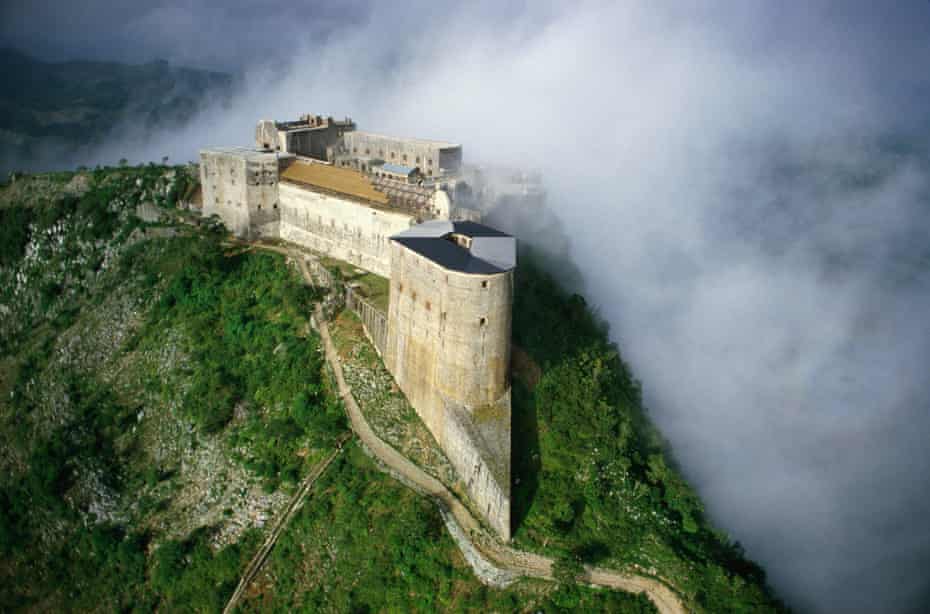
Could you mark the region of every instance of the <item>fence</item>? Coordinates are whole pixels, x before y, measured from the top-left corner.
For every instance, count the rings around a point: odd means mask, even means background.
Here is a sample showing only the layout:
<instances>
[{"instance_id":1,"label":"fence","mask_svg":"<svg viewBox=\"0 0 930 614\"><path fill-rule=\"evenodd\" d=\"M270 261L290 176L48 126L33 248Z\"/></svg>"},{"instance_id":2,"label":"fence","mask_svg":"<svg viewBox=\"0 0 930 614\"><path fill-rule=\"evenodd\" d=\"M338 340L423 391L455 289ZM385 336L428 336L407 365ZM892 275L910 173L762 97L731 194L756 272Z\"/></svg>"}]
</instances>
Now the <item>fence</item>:
<instances>
[{"instance_id":1,"label":"fence","mask_svg":"<svg viewBox=\"0 0 930 614\"><path fill-rule=\"evenodd\" d=\"M334 281L332 273L316 258L305 258L304 260L307 264L314 279L318 281L320 285L330 288L334 288Z\"/></svg>"},{"instance_id":2,"label":"fence","mask_svg":"<svg viewBox=\"0 0 930 614\"><path fill-rule=\"evenodd\" d=\"M329 270L315 257L306 257L302 260L307 266L313 278L318 284L331 289L324 301L324 312L330 318L340 309L344 300L344 306L357 314L362 322L366 332L379 354L383 356L386 347L388 327L386 315L367 301L350 286L346 284L344 294L337 291L340 285Z\"/></svg>"},{"instance_id":3,"label":"fence","mask_svg":"<svg viewBox=\"0 0 930 614\"><path fill-rule=\"evenodd\" d=\"M351 288L347 286L345 296L345 305L359 316L367 333L380 355L384 356L387 340L388 325L386 314L374 307Z\"/></svg>"}]
</instances>

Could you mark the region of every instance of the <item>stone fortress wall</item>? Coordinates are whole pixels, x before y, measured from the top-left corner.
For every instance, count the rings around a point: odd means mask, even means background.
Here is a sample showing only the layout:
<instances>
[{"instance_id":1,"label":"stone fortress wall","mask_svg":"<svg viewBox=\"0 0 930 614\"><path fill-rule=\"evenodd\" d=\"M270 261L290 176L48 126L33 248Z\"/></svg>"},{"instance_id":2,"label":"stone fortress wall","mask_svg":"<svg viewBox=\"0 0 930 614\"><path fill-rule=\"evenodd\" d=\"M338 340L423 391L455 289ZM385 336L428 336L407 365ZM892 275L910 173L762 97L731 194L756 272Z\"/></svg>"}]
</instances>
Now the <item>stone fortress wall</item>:
<instances>
[{"instance_id":1,"label":"stone fortress wall","mask_svg":"<svg viewBox=\"0 0 930 614\"><path fill-rule=\"evenodd\" d=\"M391 287L388 317L389 329L384 357L386 366L450 459L476 505L496 531L507 540L510 535L510 388L509 375L513 270L486 274L473 274L451 270L393 240L391 247Z\"/></svg>"},{"instance_id":2,"label":"stone fortress wall","mask_svg":"<svg viewBox=\"0 0 930 614\"><path fill-rule=\"evenodd\" d=\"M505 539L510 539L510 389L509 374L513 265L467 270L410 249L395 239L424 222L450 225L454 219L480 220L478 212L458 207L444 187L455 183L461 169L461 146L449 142L394 138L356 131L353 122L307 115L294 122L260 121L256 129L256 148L214 148L201 151L200 169L205 216L218 215L233 233L243 238L280 238L390 278L391 290L386 334L379 330L385 363L466 484L470 497L491 527ZM470 238L460 246L435 235L439 248L457 250L452 256L482 262L469 254ZM399 180L396 173L379 173L381 162L408 167ZM383 150L386 160L377 159Z\"/></svg>"},{"instance_id":3,"label":"stone fortress wall","mask_svg":"<svg viewBox=\"0 0 930 614\"><path fill-rule=\"evenodd\" d=\"M423 176L429 178L455 175L461 169L462 159L462 150L460 145L439 141L420 139L403 139L362 131L345 132L343 146L336 149L336 163L366 170L372 169L372 162L381 161L413 168L419 168Z\"/></svg>"},{"instance_id":4,"label":"stone fortress wall","mask_svg":"<svg viewBox=\"0 0 930 614\"><path fill-rule=\"evenodd\" d=\"M280 185L279 190L281 206L280 238L348 262L385 277L390 277L390 264L389 237L408 228L417 222L413 216L405 212L380 210L349 199L309 190L301 186L284 181Z\"/></svg>"},{"instance_id":5,"label":"stone fortress wall","mask_svg":"<svg viewBox=\"0 0 930 614\"><path fill-rule=\"evenodd\" d=\"M218 215L235 235L251 237L277 235L277 224L280 218L279 213L278 183L280 169L290 161L290 157L244 148L229 147L206 150L200 152L200 176L203 195L203 216Z\"/></svg>"}]
</instances>

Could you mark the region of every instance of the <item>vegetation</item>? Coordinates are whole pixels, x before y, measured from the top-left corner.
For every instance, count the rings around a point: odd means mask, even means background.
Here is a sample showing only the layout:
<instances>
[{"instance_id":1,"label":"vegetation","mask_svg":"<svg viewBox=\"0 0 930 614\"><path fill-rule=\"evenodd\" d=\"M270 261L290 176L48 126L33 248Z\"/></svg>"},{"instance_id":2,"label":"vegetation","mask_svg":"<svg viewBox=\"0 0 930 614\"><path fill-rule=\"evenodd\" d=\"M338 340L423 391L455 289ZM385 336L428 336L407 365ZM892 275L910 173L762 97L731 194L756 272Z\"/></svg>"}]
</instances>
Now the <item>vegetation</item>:
<instances>
[{"instance_id":1,"label":"vegetation","mask_svg":"<svg viewBox=\"0 0 930 614\"><path fill-rule=\"evenodd\" d=\"M679 588L698 610L716 613L776 611L783 608L766 587L764 571L744 557L741 547L709 524L699 498L668 460L669 453L647 417L638 383L607 336L606 327L594 316L582 297L567 294L526 255L517 271L514 312L514 341L534 361L536 369L518 369L513 396L515 544L557 556L559 570L565 578L577 573L580 562L620 568L627 567L657 575Z\"/></svg>"},{"instance_id":2,"label":"vegetation","mask_svg":"<svg viewBox=\"0 0 930 614\"><path fill-rule=\"evenodd\" d=\"M280 256L226 247L220 234L180 223L171 206L197 185L185 168L125 167L24 177L0 189L0 450L0 606L1 610L219 611L264 535L252 517L279 509L285 495L347 427L324 370L318 340L306 321L315 296ZM581 297L569 296L524 258L518 273L513 332L521 355L514 383L516 544L556 556L558 584L522 581L503 591L480 586L447 533L433 504L379 472L353 444L334 462L281 539L244 608L265 611L655 611L645 597L581 588L571 582L586 562L658 575L682 590L696 610L710 612L765 611L781 607L766 590L763 572L708 523L698 498L679 474L645 414L637 383ZM142 223L133 213L143 201L162 207L167 219L156 225ZM356 276L374 301L379 280L338 268L342 277Z\"/></svg>"},{"instance_id":3,"label":"vegetation","mask_svg":"<svg viewBox=\"0 0 930 614\"><path fill-rule=\"evenodd\" d=\"M308 333L306 315L313 297L281 258L260 254L226 256L217 235L176 229L146 240L145 227L132 213L144 199L163 205L186 177L186 170L153 167L100 169L84 176L26 177L6 187L0 197L0 215L29 219L16 247L5 252L0 277L17 280L16 291L3 292L1 306L24 317L25 326L2 322L7 351L0 380L0 436L4 445L0 489L0 610L39 607L118 611L124 609L217 611L227 598L262 536L249 530L224 547L223 525L204 525L174 538L171 508L193 487L178 475L183 453L193 463L199 447L227 439L227 462L239 461L264 479L266 491L300 479L317 446L331 447L332 437L345 429L341 407L323 391L316 338ZM167 457L157 450L168 442L153 439L161 425L181 421L167 436L184 436L187 441ZM184 416L198 424L203 435L183 435ZM167 351L181 360L152 363L146 357ZM49 279L57 282L56 294L40 301ZM86 190L69 191L76 177L86 179ZM242 408L234 424L226 425L234 407ZM58 317L67 302L69 318ZM155 422L141 422L147 412Z\"/></svg>"},{"instance_id":4,"label":"vegetation","mask_svg":"<svg viewBox=\"0 0 930 614\"><path fill-rule=\"evenodd\" d=\"M629 613L655 612L654 606L643 596L542 583L521 582L506 590L489 588L478 583L444 528L434 505L373 468L371 461L353 445L332 466L315 488L315 494L284 533L255 585L260 588L243 605L243 611L325 612L530 612L605 611Z\"/></svg>"},{"instance_id":5,"label":"vegetation","mask_svg":"<svg viewBox=\"0 0 930 614\"><path fill-rule=\"evenodd\" d=\"M347 427L340 404L326 398L320 378L322 363L317 336L307 336L307 319L313 298L311 290L300 282L295 272L284 266L282 256L262 253L226 256L218 242L191 238L193 248L186 252L186 264L175 273L150 312L144 343L158 344L161 330L180 324L185 331L192 360L188 375L190 384L183 398L182 410L206 433L219 432L232 420L236 406L245 405L247 416L229 433L233 448L248 448L247 466L269 480L273 488L280 478L296 484L303 461L296 453L299 446L325 447Z\"/></svg>"},{"instance_id":6,"label":"vegetation","mask_svg":"<svg viewBox=\"0 0 930 614\"><path fill-rule=\"evenodd\" d=\"M137 65L130 65L113 62L74 61L55 63L41 61L11 49L0 49L0 70L4 74L6 87L0 93L0 144L0 173L6 174L4 163L28 164L47 147L74 148L96 143L110 135L115 127L124 123L123 129L151 129L181 125L191 119L209 98L227 100L232 92L232 79L228 74L172 66L163 60Z\"/></svg>"},{"instance_id":7,"label":"vegetation","mask_svg":"<svg viewBox=\"0 0 930 614\"><path fill-rule=\"evenodd\" d=\"M328 257L323 257L321 262L336 280L350 284L353 288L373 306L386 314L388 310L390 286L388 279L381 276L363 270L343 261Z\"/></svg>"}]
</instances>

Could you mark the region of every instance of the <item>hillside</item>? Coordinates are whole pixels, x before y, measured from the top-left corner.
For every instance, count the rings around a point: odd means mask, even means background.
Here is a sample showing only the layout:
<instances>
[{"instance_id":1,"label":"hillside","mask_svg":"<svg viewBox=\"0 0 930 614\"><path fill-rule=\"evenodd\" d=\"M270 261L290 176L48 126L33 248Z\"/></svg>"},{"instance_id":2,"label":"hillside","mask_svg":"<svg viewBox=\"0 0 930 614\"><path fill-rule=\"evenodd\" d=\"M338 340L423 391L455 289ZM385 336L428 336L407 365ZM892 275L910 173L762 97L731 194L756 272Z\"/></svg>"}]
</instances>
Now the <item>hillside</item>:
<instances>
[{"instance_id":1,"label":"hillside","mask_svg":"<svg viewBox=\"0 0 930 614\"><path fill-rule=\"evenodd\" d=\"M143 132L159 128L179 127L189 120L208 101L215 102L229 99L233 85L232 77L224 73L173 66L163 60L134 66L112 62L73 61L54 63L41 61L11 49L0 49L0 71L5 77L0 90L0 171L27 170L48 151L56 151L55 160L63 160L67 151L100 143L117 127Z\"/></svg>"},{"instance_id":2,"label":"hillside","mask_svg":"<svg viewBox=\"0 0 930 614\"><path fill-rule=\"evenodd\" d=\"M189 168L146 167L23 176L0 190L0 542L0 609L11 611L61 610L220 611L269 525L300 481L347 430L343 409L321 358L319 336L307 325L311 306L319 299L282 256L224 244L222 233L199 225L172 206L194 181ZM481 586L446 532L436 507L378 470L353 442L325 473L284 534L241 606L246 611L655 611L645 597L576 587L570 580L577 565L591 563L659 576L678 589L691 609L703 612L780 610L765 586L764 575L704 519L699 499L679 477L643 412L636 382L581 297L567 295L525 255L519 270L513 326L517 351L514 398L515 546L559 557L561 584L522 580L504 590Z\"/></svg>"}]
</instances>

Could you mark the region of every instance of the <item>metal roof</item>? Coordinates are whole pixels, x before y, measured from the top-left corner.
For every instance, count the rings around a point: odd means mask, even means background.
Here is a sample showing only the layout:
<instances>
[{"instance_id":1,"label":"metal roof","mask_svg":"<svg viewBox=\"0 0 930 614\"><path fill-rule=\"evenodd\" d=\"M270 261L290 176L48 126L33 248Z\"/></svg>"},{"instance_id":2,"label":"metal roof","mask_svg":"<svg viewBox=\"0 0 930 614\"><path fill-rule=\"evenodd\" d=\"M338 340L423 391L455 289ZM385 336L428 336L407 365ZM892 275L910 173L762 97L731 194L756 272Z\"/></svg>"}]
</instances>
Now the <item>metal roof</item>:
<instances>
[{"instance_id":1,"label":"metal roof","mask_svg":"<svg viewBox=\"0 0 930 614\"><path fill-rule=\"evenodd\" d=\"M506 272L516 267L516 239L508 234L475 222L463 221L434 220L417 225L390 238L447 269L472 274L492 274ZM453 234L463 235L471 240L469 248L462 247L448 237Z\"/></svg>"},{"instance_id":2,"label":"metal roof","mask_svg":"<svg viewBox=\"0 0 930 614\"><path fill-rule=\"evenodd\" d=\"M379 166L384 171L396 174L400 174L408 176L416 170L415 168L396 164L392 163L385 163Z\"/></svg>"},{"instance_id":3,"label":"metal roof","mask_svg":"<svg viewBox=\"0 0 930 614\"><path fill-rule=\"evenodd\" d=\"M389 201L387 195L375 189L368 177L362 173L351 169L322 164L297 161L291 164L281 175L282 180L300 184L339 194L350 196L368 203L387 205Z\"/></svg>"}]
</instances>

